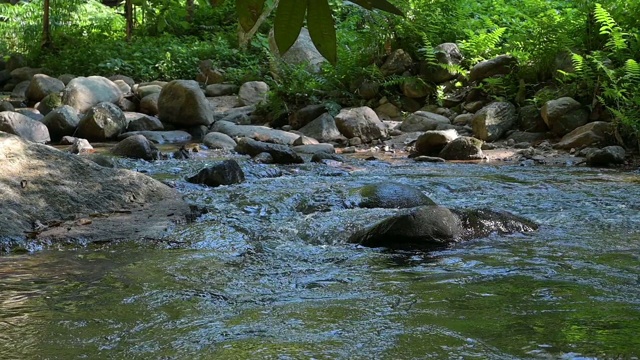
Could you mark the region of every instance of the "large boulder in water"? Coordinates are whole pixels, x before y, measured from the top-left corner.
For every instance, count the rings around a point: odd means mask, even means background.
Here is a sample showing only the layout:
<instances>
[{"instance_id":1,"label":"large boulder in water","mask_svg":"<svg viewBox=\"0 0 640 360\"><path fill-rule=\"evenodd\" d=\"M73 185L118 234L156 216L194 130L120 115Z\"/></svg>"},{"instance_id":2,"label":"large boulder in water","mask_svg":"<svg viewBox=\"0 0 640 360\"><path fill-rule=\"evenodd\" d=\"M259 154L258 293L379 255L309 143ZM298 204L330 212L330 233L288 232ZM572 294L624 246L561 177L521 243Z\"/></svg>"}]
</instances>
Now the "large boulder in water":
<instances>
[{"instance_id":1,"label":"large boulder in water","mask_svg":"<svg viewBox=\"0 0 640 360\"><path fill-rule=\"evenodd\" d=\"M94 106L102 102L117 103L122 99L123 95L119 87L109 79L98 76L92 76L88 77L78 77L71 80L63 91L62 102L76 109L79 113L84 113Z\"/></svg>"},{"instance_id":2,"label":"large boulder in water","mask_svg":"<svg viewBox=\"0 0 640 360\"><path fill-rule=\"evenodd\" d=\"M506 211L497 211L484 208L480 209L452 209L452 211L460 219L463 229L460 235L461 239L465 240L469 239L486 237L494 233L500 235L516 233L524 233L534 231L538 229L538 225L527 219L517 215L512 214Z\"/></svg>"},{"instance_id":3,"label":"large boulder in water","mask_svg":"<svg viewBox=\"0 0 640 360\"><path fill-rule=\"evenodd\" d=\"M0 130L12 134L17 135L27 140L39 143L46 143L50 141L50 135L46 126L40 122L19 113L10 111L0 112Z\"/></svg>"},{"instance_id":4,"label":"large boulder in water","mask_svg":"<svg viewBox=\"0 0 640 360\"><path fill-rule=\"evenodd\" d=\"M163 87L158 99L158 117L162 122L187 127L202 125L209 126L213 121L213 113L204 93L200 88L197 82L192 80L173 80Z\"/></svg>"},{"instance_id":5,"label":"large boulder in water","mask_svg":"<svg viewBox=\"0 0 640 360\"><path fill-rule=\"evenodd\" d=\"M433 201L418 188L413 186L394 182L382 182L384 183L369 184L355 190L354 194L346 200L348 206L354 206L364 208L407 208L428 205L436 205Z\"/></svg>"},{"instance_id":6,"label":"large boulder in water","mask_svg":"<svg viewBox=\"0 0 640 360\"><path fill-rule=\"evenodd\" d=\"M189 207L173 189L145 175L127 170L106 168L84 158L43 145L31 143L13 135L0 132L0 162L3 166L0 176L0 193L3 199L0 203L0 252L20 246L29 249L35 249L34 245L74 240L84 243L95 241L103 241L127 239L160 239L179 221L183 222L190 213Z\"/></svg>"}]
</instances>

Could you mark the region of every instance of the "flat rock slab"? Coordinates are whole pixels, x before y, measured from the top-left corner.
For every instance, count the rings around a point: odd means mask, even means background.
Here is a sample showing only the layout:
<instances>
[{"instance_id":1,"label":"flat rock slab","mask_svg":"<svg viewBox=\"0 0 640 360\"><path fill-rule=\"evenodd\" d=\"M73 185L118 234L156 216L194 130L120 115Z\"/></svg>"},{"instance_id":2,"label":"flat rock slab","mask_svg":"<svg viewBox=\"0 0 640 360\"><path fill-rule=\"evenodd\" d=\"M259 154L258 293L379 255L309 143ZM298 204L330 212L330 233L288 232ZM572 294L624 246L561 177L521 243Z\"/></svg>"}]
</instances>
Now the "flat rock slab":
<instances>
[{"instance_id":1,"label":"flat rock slab","mask_svg":"<svg viewBox=\"0 0 640 360\"><path fill-rule=\"evenodd\" d=\"M250 125L237 125L231 122L223 121L216 121L211 128L212 131L223 133L233 138L238 137L245 137L264 142L288 145L292 145L301 135L285 131L268 128L269 127Z\"/></svg>"},{"instance_id":2,"label":"flat rock slab","mask_svg":"<svg viewBox=\"0 0 640 360\"><path fill-rule=\"evenodd\" d=\"M127 170L102 167L93 162L48 146L31 143L12 135L0 132L0 161L3 167L0 177L0 250L9 250L17 245L29 248L30 244L60 241L90 242L123 239L133 240L145 238L158 239L177 222L184 222L191 211L177 192L160 182L142 174Z\"/></svg>"}]
</instances>

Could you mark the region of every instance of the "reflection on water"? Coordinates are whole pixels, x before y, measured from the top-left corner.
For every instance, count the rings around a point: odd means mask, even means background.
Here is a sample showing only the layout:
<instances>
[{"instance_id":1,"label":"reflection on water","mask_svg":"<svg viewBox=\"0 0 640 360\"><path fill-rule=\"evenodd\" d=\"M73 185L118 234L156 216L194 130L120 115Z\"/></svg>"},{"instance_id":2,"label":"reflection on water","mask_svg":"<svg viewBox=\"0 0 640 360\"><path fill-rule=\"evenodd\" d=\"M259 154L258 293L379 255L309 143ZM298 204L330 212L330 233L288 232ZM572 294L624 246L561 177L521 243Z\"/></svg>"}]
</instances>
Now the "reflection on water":
<instances>
[{"instance_id":1,"label":"reflection on water","mask_svg":"<svg viewBox=\"0 0 640 360\"><path fill-rule=\"evenodd\" d=\"M0 256L0 359L135 359L309 359L542 358L631 358L640 356L640 213L640 185L636 174L584 169L497 167L482 165L352 163L357 172L309 165L284 169L284 177L262 179L258 170L249 175L246 184L207 190L181 181L174 175L195 172L207 159L197 161L134 165L152 175L172 179L190 202L205 206L210 212L178 234L171 243L180 242L185 248L172 250L128 244ZM539 232L524 235L492 236L433 253L390 252L344 244L348 235L361 226L391 214L393 210L349 209L343 205L351 190L363 184L390 179L418 186L438 203L451 207L485 207L508 210L541 223Z\"/></svg>"}]
</instances>

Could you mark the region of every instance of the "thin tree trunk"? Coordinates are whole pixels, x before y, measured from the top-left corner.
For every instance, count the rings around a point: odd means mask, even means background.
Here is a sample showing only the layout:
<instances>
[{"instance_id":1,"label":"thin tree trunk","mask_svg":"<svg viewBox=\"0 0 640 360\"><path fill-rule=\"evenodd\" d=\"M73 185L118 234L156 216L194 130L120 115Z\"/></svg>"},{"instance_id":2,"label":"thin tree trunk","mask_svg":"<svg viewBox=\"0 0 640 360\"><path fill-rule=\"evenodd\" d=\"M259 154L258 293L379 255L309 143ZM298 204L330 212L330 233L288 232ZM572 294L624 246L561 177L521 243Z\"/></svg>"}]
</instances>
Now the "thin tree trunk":
<instances>
[{"instance_id":1,"label":"thin tree trunk","mask_svg":"<svg viewBox=\"0 0 640 360\"><path fill-rule=\"evenodd\" d=\"M187 19L186 19L188 23L192 23L194 16L194 6L195 8L194 0L187 0Z\"/></svg>"},{"instance_id":2,"label":"thin tree trunk","mask_svg":"<svg viewBox=\"0 0 640 360\"><path fill-rule=\"evenodd\" d=\"M239 48L242 50L246 50L250 41L255 34L258 30L260 26L264 23L273 10L278 7L279 0L274 0L272 6L264 10L257 20L253 27L249 31L245 33L241 26L238 24L238 32Z\"/></svg>"},{"instance_id":3,"label":"thin tree trunk","mask_svg":"<svg viewBox=\"0 0 640 360\"><path fill-rule=\"evenodd\" d=\"M43 28L41 48L49 48L52 44L50 28L50 0L44 0L43 19Z\"/></svg>"},{"instance_id":4,"label":"thin tree trunk","mask_svg":"<svg viewBox=\"0 0 640 360\"><path fill-rule=\"evenodd\" d=\"M132 38L133 28L133 7L132 0L126 0L125 2L125 6L126 28L126 38L127 42L130 42Z\"/></svg>"}]
</instances>

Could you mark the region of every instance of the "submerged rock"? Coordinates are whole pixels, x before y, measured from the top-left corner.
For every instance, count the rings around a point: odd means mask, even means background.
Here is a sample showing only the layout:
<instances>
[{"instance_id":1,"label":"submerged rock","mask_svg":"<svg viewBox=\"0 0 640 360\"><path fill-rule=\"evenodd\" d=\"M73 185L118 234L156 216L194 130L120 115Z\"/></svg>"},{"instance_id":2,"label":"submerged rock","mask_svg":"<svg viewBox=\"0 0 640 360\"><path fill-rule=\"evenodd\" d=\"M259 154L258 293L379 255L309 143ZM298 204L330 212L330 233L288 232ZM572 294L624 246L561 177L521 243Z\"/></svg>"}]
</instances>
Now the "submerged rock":
<instances>
[{"instance_id":1,"label":"submerged rock","mask_svg":"<svg viewBox=\"0 0 640 360\"><path fill-rule=\"evenodd\" d=\"M348 205L364 208L407 208L428 205L435 205L435 203L418 188L413 186L400 183L390 182L382 182L384 183L370 184L362 187L356 190L355 194L347 200Z\"/></svg>"}]
</instances>

